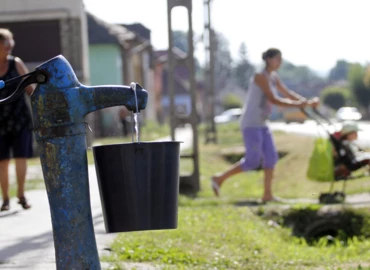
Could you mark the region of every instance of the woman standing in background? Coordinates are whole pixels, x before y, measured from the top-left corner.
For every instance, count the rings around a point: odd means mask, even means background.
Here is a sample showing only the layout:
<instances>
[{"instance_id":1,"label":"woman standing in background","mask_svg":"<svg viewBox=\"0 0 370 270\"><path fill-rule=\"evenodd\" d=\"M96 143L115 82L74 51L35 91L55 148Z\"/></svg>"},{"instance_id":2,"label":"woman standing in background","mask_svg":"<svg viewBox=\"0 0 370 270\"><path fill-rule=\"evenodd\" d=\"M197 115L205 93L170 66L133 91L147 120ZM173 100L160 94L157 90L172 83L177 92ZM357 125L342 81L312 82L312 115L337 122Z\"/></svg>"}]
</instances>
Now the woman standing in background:
<instances>
[{"instance_id":1,"label":"woman standing in background","mask_svg":"<svg viewBox=\"0 0 370 270\"><path fill-rule=\"evenodd\" d=\"M0 181L3 201L0 211L6 211L10 209L9 200L9 163L12 156L15 160L17 184L17 191L18 203L25 209L31 208L25 197L24 191L27 168L27 158L32 157L32 120L31 115L23 94L17 100L11 103L0 105ZM20 58L11 55L15 42L13 38L13 34L7 29L0 28L0 80L5 81L24 74L28 73L26 66ZM15 89L2 89L0 92L0 99L8 97ZM32 85L25 88L27 94L31 95L34 89Z\"/></svg>"}]
</instances>

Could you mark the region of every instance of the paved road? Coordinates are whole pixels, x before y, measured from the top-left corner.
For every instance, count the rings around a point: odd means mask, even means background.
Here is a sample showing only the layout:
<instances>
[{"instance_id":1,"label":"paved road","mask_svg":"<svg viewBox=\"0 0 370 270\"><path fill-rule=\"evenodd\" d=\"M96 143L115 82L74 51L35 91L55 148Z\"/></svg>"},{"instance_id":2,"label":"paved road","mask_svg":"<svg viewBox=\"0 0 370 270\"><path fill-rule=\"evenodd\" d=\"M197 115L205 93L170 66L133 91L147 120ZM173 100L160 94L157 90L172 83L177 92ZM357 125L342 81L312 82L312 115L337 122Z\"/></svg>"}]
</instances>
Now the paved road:
<instances>
[{"instance_id":1,"label":"paved road","mask_svg":"<svg viewBox=\"0 0 370 270\"><path fill-rule=\"evenodd\" d=\"M46 270L55 269L55 256L51 222L50 211L46 190L32 190L27 192L27 197L33 208L24 212L18 204L16 199L11 199L11 210L8 212L0 212L0 269L4 270L25 269ZM107 254L105 250L117 235L115 234L106 234L101 206L96 174L94 165L89 165L89 176L92 214L99 255ZM176 129L176 140L183 142L180 147L183 150L191 146L193 141L191 139L192 133L190 128ZM41 166L29 167L27 179L43 179ZM144 264L131 263L126 266L138 269L154 269L150 265ZM14 165L10 167L11 182L15 182ZM160 140L168 140L171 138L167 137ZM108 265L101 264L103 268Z\"/></svg>"}]
</instances>

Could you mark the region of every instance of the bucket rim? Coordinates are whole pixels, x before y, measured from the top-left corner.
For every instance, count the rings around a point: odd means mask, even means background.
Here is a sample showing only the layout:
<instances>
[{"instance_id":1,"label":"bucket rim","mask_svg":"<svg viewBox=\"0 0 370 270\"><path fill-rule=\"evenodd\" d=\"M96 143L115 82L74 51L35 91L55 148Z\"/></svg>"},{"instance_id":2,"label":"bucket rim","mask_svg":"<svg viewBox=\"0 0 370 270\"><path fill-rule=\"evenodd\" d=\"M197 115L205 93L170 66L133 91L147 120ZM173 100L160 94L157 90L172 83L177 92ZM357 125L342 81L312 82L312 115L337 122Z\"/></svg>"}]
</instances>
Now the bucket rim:
<instances>
[{"instance_id":1,"label":"bucket rim","mask_svg":"<svg viewBox=\"0 0 370 270\"><path fill-rule=\"evenodd\" d=\"M146 141L142 142L129 142L117 143L105 144L92 146L92 148L98 148L108 146L117 146L134 145L144 145L153 144L170 143L177 144L184 143L184 141Z\"/></svg>"}]
</instances>

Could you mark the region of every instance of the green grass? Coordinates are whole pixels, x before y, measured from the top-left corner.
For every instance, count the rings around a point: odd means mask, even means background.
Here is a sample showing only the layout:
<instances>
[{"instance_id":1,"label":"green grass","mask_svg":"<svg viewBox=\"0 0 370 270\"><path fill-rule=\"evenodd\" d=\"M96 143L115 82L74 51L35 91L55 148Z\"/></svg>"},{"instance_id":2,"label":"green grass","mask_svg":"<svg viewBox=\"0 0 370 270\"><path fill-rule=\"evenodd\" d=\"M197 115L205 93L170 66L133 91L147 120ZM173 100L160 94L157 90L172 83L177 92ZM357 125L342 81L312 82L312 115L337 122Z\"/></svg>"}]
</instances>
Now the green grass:
<instances>
[{"instance_id":1,"label":"green grass","mask_svg":"<svg viewBox=\"0 0 370 270\"><path fill-rule=\"evenodd\" d=\"M327 192L330 187L330 183L322 183L309 180L306 177L308 162L313 146L314 138L285 133L280 131L273 133L277 147L281 151L290 153L280 160L276 169L274 184L274 190L277 196L288 198L317 198L321 192ZM204 139L204 126L200 126L199 131L199 141L200 163L201 173L200 177L202 190L197 194L201 198L208 198L213 197L213 193L209 188L209 179L214 173L227 169L231 164L225 161L220 152L233 147L238 147L242 149L242 140L238 125L236 123L218 126L218 144L213 144L203 145ZM261 172L251 172L239 174L235 176L226 182L222 188L222 195L225 200L234 200L245 198L251 198L255 199L260 197L263 189L263 176ZM156 125L152 122L148 122L142 128L141 135L142 141L149 141L170 135L169 125ZM351 194L370 191L370 182L366 176L362 178L348 181L346 188L346 193ZM131 142L131 138L109 137L111 138L98 139L93 142L96 144L109 144ZM193 166L191 160L187 159L181 159L180 170L181 174L187 174L193 170ZM92 150L89 148L87 152L89 164L94 164ZM40 166L40 162L39 158L29 159L28 164ZM334 185L335 190L341 190L343 182L339 182Z\"/></svg>"},{"instance_id":2,"label":"green grass","mask_svg":"<svg viewBox=\"0 0 370 270\"><path fill-rule=\"evenodd\" d=\"M118 269L122 269L119 263L128 261L143 262L150 262L165 269L314 269L314 267L325 267L323 269L339 269L332 266L365 265L370 255L370 241L360 241L356 238L352 239L346 249L339 241L334 245L328 246L326 241L322 240L314 247L308 245L303 239L290 237L290 232L286 229L268 226L266 222L253 215L248 208L239 208L228 205L220 206L188 207L180 207L179 216L179 225L178 230L139 232L120 234L112 246L113 256L104 259L112 262Z\"/></svg>"},{"instance_id":3,"label":"green grass","mask_svg":"<svg viewBox=\"0 0 370 270\"><path fill-rule=\"evenodd\" d=\"M370 241L357 238L349 239L346 247L338 241L329 246L326 239L322 239L314 246L308 245L304 240L291 236L291 231L287 228L268 226L268 221L260 218L247 207L237 207L236 204L261 197L263 189L262 172L242 173L225 182L221 191L222 197L215 198L209 184L210 177L217 172L225 170L231 165L220 155L222 149L241 145L242 141L237 124L219 126L218 132L218 144L202 145L204 127L200 127L200 172L201 190L195 198L179 196L179 222L178 229L157 231L123 233L119 235L112 245L112 255L102 259L111 263L114 269L124 269L124 261L149 263L162 269L370 269L368 261L370 250ZM328 190L329 184L306 180L305 172L313 144L313 138L275 132L274 136L280 151L286 151L290 153L279 161L276 171L274 190L276 195L289 198L306 197L317 197L320 192ZM366 179L348 182L348 192L367 191ZM192 171L191 163L181 159L181 173Z\"/></svg>"},{"instance_id":4,"label":"green grass","mask_svg":"<svg viewBox=\"0 0 370 270\"><path fill-rule=\"evenodd\" d=\"M267 221L254 214L250 208L235 206L248 200L260 199L263 189L263 177L262 172L241 173L226 181L222 188L220 198L215 198L209 184L210 177L217 172L227 169L231 164L224 159L221 152L232 147L242 147L242 138L237 124L218 126L218 144L204 145L204 126L199 127L200 179L202 188L195 198L179 196L179 220L178 229L157 231L124 233L119 235L113 244L111 256L101 258L111 263L114 269L124 269L124 262L145 262L163 269L370 269L369 261L370 241L359 238L349 239L345 247L338 239L330 246L324 237L314 246L308 245L304 240L291 236L291 231L286 228L269 226ZM281 132L273 132L278 150L289 153L278 162L273 189L276 195L286 198L317 198L320 193L328 190L330 183L321 183L307 180L305 176L309 157L311 153L314 139ZM148 126L148 130L143 129L141 135L142 141L148 141L170 135L168 126ZM370 187L368 179L364 178L347 182L347 193L352 193L368 191ZM98 139L95 143L107 144L125 142L131 142L131 138L117 138ZM192 172L192 163L185 159L180 162L181 174ZM27 181L26 189L44 188L43 180ZM88 150L89 163L93 164L92 152ZM38 159L33 159L29 164L40 164ZM11 194L15 194L16 186L12 185ZM341 187L339 182L336 187Z\"/></svg>"},{"instance_id":5,"label":"green grass","mask_svg":"<svg viewBox=\"0 0 370 270\"><path fill-rule=\"evenodd\" d=\"M323 182L318 182L307 179L306 175L309 159L312 152L315 138L307 136L302 136L279 131L273 132L275 142L279 151L289 153L281 159L277 165L274 180L273 189L276 195L286 198L317 198L321 192L328 192L331 183ZM201 180L204 180L203 189L200 194L201 197L206 196L213 195L209 188L209 177L216 172L225 170L232 164L226 163L221 155L221 151L235 147L243 148L241 135L237 124L230 125L222 125L218 130L219 143L216 145L200 145L201 159ZM223 197L237 197L260 198L263 186L263 176L261 172L250 172L237 175L226 181L222 188ZM370 184L369 177L362 177L357 179L347 181L346 186L346 194L352 194L362 192L370 192ZM334 190L341 190L343 186L343 180L334 184ZM354 174L361 175L365 170L360 170Z\"/></svg>"},{"instance_id":6,"label":"green grass","mask_svg":"<svg viewBox=\"0 0 370 270\"><path fill-rule=\"evenodd\" d=\"M25 184L25 190L43 189L45 188L45 184L43 179L30 179L32 180L28 179L27 180ZM17 194L17 184L14 183L9 186L9 193L10 197L15 197Z\"/></svg>"}]
</instances>

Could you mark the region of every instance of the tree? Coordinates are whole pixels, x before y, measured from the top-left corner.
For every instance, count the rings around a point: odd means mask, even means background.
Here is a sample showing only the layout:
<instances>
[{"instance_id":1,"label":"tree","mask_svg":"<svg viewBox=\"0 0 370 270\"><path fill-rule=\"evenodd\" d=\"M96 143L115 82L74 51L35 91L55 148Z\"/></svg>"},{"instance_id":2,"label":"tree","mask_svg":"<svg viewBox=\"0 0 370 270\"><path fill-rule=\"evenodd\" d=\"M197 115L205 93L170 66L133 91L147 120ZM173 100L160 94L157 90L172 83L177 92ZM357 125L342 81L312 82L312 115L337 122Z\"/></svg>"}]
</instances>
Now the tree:
<instances>
[{"instance_id":1,"label":"tree","mask_svg":"<svg viewBox=\"0 0 370 270\"><path fill-rule=\"evenodd\" d=\"M306 66L297 66L287 61L284 61L280 67L278 72L282 80L287 82L303 84L307 83L311 83L313 81L322 81L323 79L316 75L311 69Z\"/></svg>"},{"instance_id":2,"label":"tree","mask_svg":"<svg viewBox=\"0 0 370 270\"><path fill-rule=\"evenodd\" d=\"M225 110L230 109L236 108L240 108L243 106L243 102L241 100L239 96L230 93L225 96L222 101L222 105Z\"/></svg>"},{"instance_id":3,"label":"tree","mask_svg":"<svg viewBox=\"0 0 370 270\"><path fill-rule=\"evenodd\" d=\"M323 78L319 76L307 66L297 66L287 61L284 61L278 71L280 77L285 84L290 88L296 91L300 94L307 97L319 95L322 89L322 88L326 86L326 82Z\"/></svg>"},{"instance_id":4,"label":"tree","mask_svg":"<svg viewBox=\"0 0 370 270\"><path fill-rule=\"evenodd\" d=\"M228 41L222 33L214 32L215 43L214 60L214 65L215 83L216 89L221 89L225 86L227 81L231 77L232 64L232 60Z\"/></svg>"},{"instance_id":5,"label":"tree","mask_svg":"<svg viewBox=\"0 0 370 270\"><path fill-rule=\"evenodd\" d=\"M370 65L368 65L365 72L364 79L364 83L366 87L370 87Z\"/></svg>"},{"instance_id":6,"label":"tree","mask_svg":"<svg viewBox=\"0 0 370 270\"><path fill-rule=\"evenodd\" d=\"M350 67L350 63L344 60L338 60L336 63L335 67L332 68L329 73L328 78L330 81L347 80L348 76L349 69Z\"/></svg>"},{"instance_id":7,"label":"tree","mask_svg":"<svg viewBox=\"0 0 370 270\"><path fill-rule=\"evenodd\" d=\"M239 51L239 58L236 64L234 71L235 71L234 75L237 83L241 88L247 89L250 78L253 74L255 70L254 66L249 62L248 58L247 47L245 43L244 42L240 44Z\"/></svg>"},{"instance_id":8,"label":"tree","mask_svg":"<svg viewBox=\"0 0 370 270\"><path fill-rule=\"evenodd\" d=\"M370 87L368 87L365 83L365 67L364 67L360 64L351 64L349 71L348 78L353 94L358 104L366 108L366 112L368 112L368 110L370 102Z\"/></svg>"},{"instance_id":9,"label":"tree","mask_svg":"<svg viewBox=\"0 0 370 270\"><path fill-rule=\"evenodd\" d=\"M322 98L324 104L336 110L340 109L339 108L349 104L351 99L351 91L347 88L332 86L324 89L321 93L321 100Z\"/></svg>"}]
</instances>

